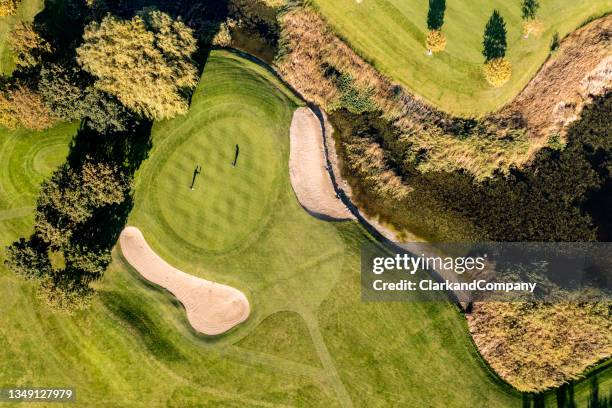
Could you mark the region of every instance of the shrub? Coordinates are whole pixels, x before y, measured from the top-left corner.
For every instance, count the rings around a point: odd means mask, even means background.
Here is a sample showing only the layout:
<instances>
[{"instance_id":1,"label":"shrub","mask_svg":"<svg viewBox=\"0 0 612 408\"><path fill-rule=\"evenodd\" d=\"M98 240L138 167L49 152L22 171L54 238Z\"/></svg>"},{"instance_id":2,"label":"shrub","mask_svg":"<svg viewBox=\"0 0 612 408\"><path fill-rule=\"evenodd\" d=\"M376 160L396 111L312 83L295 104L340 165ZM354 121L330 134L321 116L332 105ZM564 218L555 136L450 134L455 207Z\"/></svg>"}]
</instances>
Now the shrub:
<instances>
[{"instance_id":1,"label":"shrub","mask_svg":"<svg viewBox=\"0 0 612 408\"><path fill-rule=\"evenodd\" d=\"M353 113L359 114L365 112L374 110L375 106L371 98L374 92L373 88L363 88L356 86L352 77L350 74L341 74L337 80L338 89L342 92L339 99L340 106Z\"/></svg>"},{"instance_id":2,"label":"shrub","mask_svg":"<svg viewBox=\"0 0 612 408\"><path fill-rule=\"evenodd\" d=\"M495 87L500 87L504 85L510 78L512 73L512 67L510 62L504 58L499 58L488 61L484 64L483 71L485 78L489 84Z\"/></svg>"},{"instance_id":3,"label":"shrub","mask_svg":"<svg viewBox=\"0 0 612 408\"><path fill-rule=\"evenodd\" d=\"M560 45L560 40L559 33L557 32L555 32L552 37L550 45L550 48L551 52L556 52Z\"/></svg>"},{"instance_id":4,"label":"shrub","mask_svg":"<svg viewBox=\"0 0 612 408\"><path fill-rule=\"evenodd\" d=\"M427 36L426 40L426 44L429 51L433 53L440 52L444 50L446 45L446 39L443 33L439 30L430 30Z\"/></svg>"}]
</instances>

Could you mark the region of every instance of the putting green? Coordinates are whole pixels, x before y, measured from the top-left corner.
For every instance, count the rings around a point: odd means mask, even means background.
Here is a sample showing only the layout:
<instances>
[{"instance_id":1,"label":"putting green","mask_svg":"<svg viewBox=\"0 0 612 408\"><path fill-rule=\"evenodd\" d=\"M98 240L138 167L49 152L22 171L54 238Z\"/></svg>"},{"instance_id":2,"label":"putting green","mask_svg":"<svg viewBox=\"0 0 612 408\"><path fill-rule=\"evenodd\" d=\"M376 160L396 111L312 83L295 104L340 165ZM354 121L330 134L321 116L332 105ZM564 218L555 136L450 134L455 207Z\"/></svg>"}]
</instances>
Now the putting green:
<instances>
[{"instance_id":1,"label":"putting green","mask_svg":"<svg viewBox=\"0 0 612 408\"><path fill-rule=\"evenodd\" d=\"M177 237L205 250L220 251L243 245L253 240L265 225L271 214L271 202L278 193L278 186L272 181L284 169L281 162L282 156L276 146L279 136L274 128L280 112L273 106L272 112L265 112L265 106L249 102L249 95L255 94L245 87L239 92L243 103L233 103L221 94L215 96L216 101L200 111L198 120L203 126L180 127L172 143L177 148L159 164L159 172L155 177L151 186L155 193L161 216ZM190 189L196 165L201 165L201 173L196 176L194 188ZM233 166L236 145L240 146L237 165ZM220 86L224 88L230 84L219 82ZM196 110L199 105L197 98L194 103Z\"/></svg>"},{"instance_id":2,"label":"putting green","mask_svg":"<svg viewBox=\"0 0 612 408\"><path fill-rule=\"evenodd\" d=\"M521 13L521 1L488 0L448 1L443 31L447 39L446 51L433 56L427 56L425 48L427 1L419 0L313 0L316 6L327 20L350 45L382 72L430 102L449 112L465 115L478 115L495 110L512 100L535 74L549 54L549 46L553 33L558 32L562 36L574 30L588 18L612 11L612 0L575 1L571 0L554 0L540 1L539 16L546 30L540 36L523 39ZM507 56L513 66L512 79L501 88L491 88L482 77L482 37L486 23L493 10L498 8L506 22L508 33L508 49Z\"/></svg>"},{"instance_id":3,"label":"putting green","mask_svg":"<svg viewBox=\"0 0 612 408\"><path fill-rule=\"evenodd\" d=\"M265 68L226 51L212 51L188 115L154 125L150 155L136 175L136 203L128 222L140 228L153 248L171 264L185 271L239 288L249 295L253 312L249 320L218 340L200 336L191 329L182 306L168 293L145 282L115 251L113 263L97 287L99 294L89 310L70 316L52 313L36 299L32 286L16 278L0 264L0 385L68 385L77 389L77 406L96 407L217 407L294 406L298 407L377 406L521 407L522 396L500 383L478 358L462 317L453 305L440 303L371 304L360 301L359 247L371 239L356 222L330 223L314 219L299 206L288 180L289 130L292 112L300 104ZM51 163L66 152L75 126L70 125L40 134L0 132L0 209L15 211L0 221L0 240L3 245L32 231L32 208L42 171L61 163ZM173 156L189 157L189 146L198 146L194 159L203 151L201 182L193 193L221 197L229 188L244 192L242 208L249 208L247 197L260 193L247 191L251 183L266 191L267 208L257 210L267 214L262 220L235 215L246 238L244 244L218 240L216 249L203 242L177 237L177 232L209 225L206 217L183 212L166 215L159 203L164 199L179 205L177 196L161 196L161 187L172 194L170 184L189 184L191 168L187 165L176 181L170 168ZM587 380L574 388L578 406L586 401L592 390ZM612 384L610 369L599 378L600 395L606 395ZM231 169L232 149L236 139L242 145L237 169ZM254 172L258 164L259 180L231 176L233 171ZM217 167L206 163L213 149L221 151ZM269 117L250 127L254 116L243 112L256 112ZM231 233L228 220L218 224L219 234ZM258 160L249 162L248 152L259 152ZM225 139L212 136L223 128ZM192 211L213 211L214 205L205 210L195 206ZM547 406L557 406L551 393ZM225 114L235 120L220 120Z\"/></svg>"}]
</instances>

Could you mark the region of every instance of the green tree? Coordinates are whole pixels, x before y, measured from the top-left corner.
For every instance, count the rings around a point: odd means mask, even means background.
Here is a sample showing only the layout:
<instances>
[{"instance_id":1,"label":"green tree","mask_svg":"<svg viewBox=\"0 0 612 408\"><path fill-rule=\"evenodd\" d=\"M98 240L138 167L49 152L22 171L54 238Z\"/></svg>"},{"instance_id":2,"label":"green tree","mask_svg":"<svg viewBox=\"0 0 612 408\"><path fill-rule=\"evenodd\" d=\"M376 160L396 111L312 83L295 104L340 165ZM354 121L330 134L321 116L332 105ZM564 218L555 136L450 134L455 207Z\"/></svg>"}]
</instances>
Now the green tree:
<instances>
[{"instance_id":1,"label":"green tree","mask_svg":"<svg viewBox=\"0 0 612 408\"><path fill-rule=\"evenodd\" d=\"M536 15L539 8L539 4L538 0L523 0L522 3L522 19L525 20L532 20L536 18Z\"/></svg>"},{"instance_id":2,"label":"green tree","mask_svg":"<svg viewBox=\"0 0 612 408\"><path fill-rule=\"evenodd\" d=\"M440 30L444 22L444 17L446 5L445 0L429 0L429 8L427 16L427 25L429 30Z\"/></svg>"},{"instance_id":3,"label":"green tree","mask_svg":"<svg viewBox=\"0 0 612 408\"><path fill-rule=\"evenodd\" d=\"M103 163L97 163L88 159L78 171L73 169L67 165L60 167L50 178L42 184L37 203L36 222L35 231L40 238L55 249L66 247L72 237L76 227L90 219L96 210L105 206L124 202L131 187L131 183L120 173L116 167Z\"/></svg>"},{"instance_id":4,"label":"green tree","mask_svg":"<svg viewBox=\"0 0 612 408\"><path fill-rule=\"evenodd\" d=\"M138 15L127 21L109 15L100 22L93 22L86 27L83 37L84 42L77 50L77 59L84 70L96 77L94 87L116 97L122 104L136 113L150 119L167 119L186 112L188 108L188 95L197 83L197 70L191 57L196 50L196 42L191 29L179 20L174 20L166 14L154 9L146 9Z\"/></svg>"},{"instance_id":5,"label":"green tree","mask_svg":"<svg viewBox=\"0 0 612 408\"><path fill-rule=\"evenodd\" d=\"M128 124L132 116L116 98L95 88L89 79L89 75L85 73L76 67L66 67L55 64L42 66L38 87L45 103L54 115L65 121L85 120L85 125L99 133L118 132L127 130Z\"/></svg>"},{"instance_id":6,"label":"green tree","mask_svg":"<svg viewBox=\"0 0 612 408\"><path fill-rule=\"evenodd\" d=\"M488 61L505 57L507 45L506 37L507 33L504 19L497 10L494 10L486 25L483 40L483 55L487 61Z\"/></svg>"},{"instance_id":7,"label":"green tree","mask_svg":"<svg viewBox=\"0 0 612 408\"><path fill-rule=\"evenodd\" d=\"M47 251L45 246L35 237L29 240L23 238L7 247L6 252L6 258L4 262L8 269L25 279L31 279L40 277L51 272L51 263L47 255Z\"/></svg>"}]
</instances>

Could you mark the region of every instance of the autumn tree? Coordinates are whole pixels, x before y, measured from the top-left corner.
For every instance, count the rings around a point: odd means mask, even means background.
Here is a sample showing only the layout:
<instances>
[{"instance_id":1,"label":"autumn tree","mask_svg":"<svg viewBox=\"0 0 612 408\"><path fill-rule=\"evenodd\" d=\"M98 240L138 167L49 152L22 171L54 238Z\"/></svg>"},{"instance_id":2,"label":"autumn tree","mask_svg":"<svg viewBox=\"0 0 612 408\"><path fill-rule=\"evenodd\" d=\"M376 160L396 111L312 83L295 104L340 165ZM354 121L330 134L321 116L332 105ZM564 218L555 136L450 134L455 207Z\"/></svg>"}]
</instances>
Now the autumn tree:
<instances>
[{"instance_id":1,"label":"autumn tree","mask_svg":"<svg viewBox=\"0 0 612 408\"><path fill-rule=\"evenodd\" d=\"M34 29L32 23L18 22L10 33L8 40L8 44L14 55L15 62L18 66L25 67L34 66L41 62L41 57L46 53L50 53L52 49L49 43L40 36Z\"/></svg>"},{"instance_id":2,"label":"autumn tree","mask_svg":"<svg viewBox=\"0 0 612 408\"><path fill-rule=\"evenodd\" d=\"M441 30L444 22L444 17L446 5L445 0L429 0L429 8L427 18L428 34L426 39L426 43L428 50L428 54L430 55L435 52L439 52L444 50L446 45L446 39Z\"/></svg>"},{"instance_id":3,"label":"autumn tree","mask_svg":"<svg viewBox=\"0 0 612 408\"><path fill-rule=\"evenodd\" d=\"M497 10L494 10L486 25L483 40L483 49L482 53L485 58L485 64L483 70L486 79L492 86L499 87L506 83L511 78L511 63L505 59L507 44L507 33L504 19Z\"/></svg>"},{"instance_id":4,"label":"autumn tree","mask_svg":"<svg viewBox=\"0 0 612 408\"><path fill-rule=\"evenodd\" d=\"M145 9L130 20L121 20L116 17L109 15L100 22L93 22L86 27L83 37L83 43L77 50L77 59L82 68L96 78L94 86L99 90L114 96L125 106L138 114L151 119L167 119L186 112L188 108L188 95L197 83L197 70L191 56L196 50L196 42L191 29L179 20L174 20L166 14L154 9Z\"/></svg>"},{"instance_id":5,"label":"autumn tree","mask_svg":"<svg viewBox=\"0 0 612 408\"><path fill-rule=\"evenodd\" d=\"M0 17L10 16L15 14L17 10L18 5L18 1L16 0L0 0Z\"/></svg>"},{"instance_id":6,"label":"autumn tree","mask_svg":"<svg viewBox=\"0 0 612 408\"><path fill-rule=\"evenodd\" d=\"M29 130L40 131L51 127L56 123L56 119L52 114L45 104L43 99L40 94L23 84L18 83L12 86L2 95L0 95L0 123L7 127L12 127L21 126Z\"/></svg>"}]
</instances>

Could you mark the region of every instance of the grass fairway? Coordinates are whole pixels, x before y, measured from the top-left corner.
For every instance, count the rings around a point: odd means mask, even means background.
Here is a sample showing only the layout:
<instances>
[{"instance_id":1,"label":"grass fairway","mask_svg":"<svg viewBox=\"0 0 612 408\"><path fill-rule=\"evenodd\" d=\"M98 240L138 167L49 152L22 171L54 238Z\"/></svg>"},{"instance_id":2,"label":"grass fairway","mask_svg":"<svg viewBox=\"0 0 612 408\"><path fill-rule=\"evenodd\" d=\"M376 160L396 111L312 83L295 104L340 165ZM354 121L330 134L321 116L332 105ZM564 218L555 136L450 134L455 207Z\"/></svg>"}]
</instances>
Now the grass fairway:
<instances>
[{"instance_id":1,"label":"grass fairway","mask_svg":"<svg viewBox=\"0 0 612 408\"><path fill-rule=\"evenodd\" d=\"M488 0L448 1L443 31L448 39L446 51L434 56L427 56L425 48L427 1L413 0L313 0L316 6L338 32L360 54L370 61L382 72L422 97L446 111L463 115L478 115L495 110L512 100L535 74L549 54L549 45L553 34L556 30L562 36L574 30L588 18L612 11L612 0L592 0L588 1L558 0L540 1L539 17L545 26L545 31L537 38L533 36L526 40L522 38L521 1ZM513 66L513 75L511 80L501 88L491 88L484 79L481 70L483 59L481 52L484 27L493 10L498 8L506 22L508 33L508 50L507 55Z\"/></svg>"},{"instance_id":2,"label":"grass fairway","mask_svg":"<svg viewBox=\"0 0 612 408\"><path fill-rule=\"evenodd\" d=\"M34 17L43 7L43 0L22 0L15 16L4 17L0 17L0 74L10 75L15 65L13 60L13 56L7 44L8 36L14 25L18 21L23 21L25 22L32 21Z\"/></svg>"},{"instance_id":3,"label":"grass fairway","mask_svg":"<svg viewBox=\"0 0 612 408\"><path fill-rule=\"evenodd\" d=\"M368 304L360 302L359 245L369 239L358 223L327 223L309 216L299 205L290 186L288 172L289 128L292 112L299 103L266 69L226 51L212 52L187 116L154 125L151 154L137 174L136 203L129 222L140 228L153 248L172 264L188 272L235 286L248 294L253 313L248 321L224 336L213 340L192 332L182 308L168 293L145 282L118 255L98 287L99 295L90 309L74 316L54 315L38 304L30 285L21 282L0 265L0 385L74 386L79 407L168 407L349 406L521 407L522 398L490 375L476 354L463 319L454 306L441 303ZM1 210L31 208L41 175L60 163L75 127L67 126L44 135L0 134ZM22 215L0 217L2 245L31 230L31 213L24 210ZM188 190L194 165L201 164L203 169L194 191ZM235 143L241 146L237 168L231 167ZM602 377L599 390L609 389L612 379ZM590 388L576 388L577 399L586 397ZM232 215L224 206L237 209Z\"/></svg>"}]
</instances>

